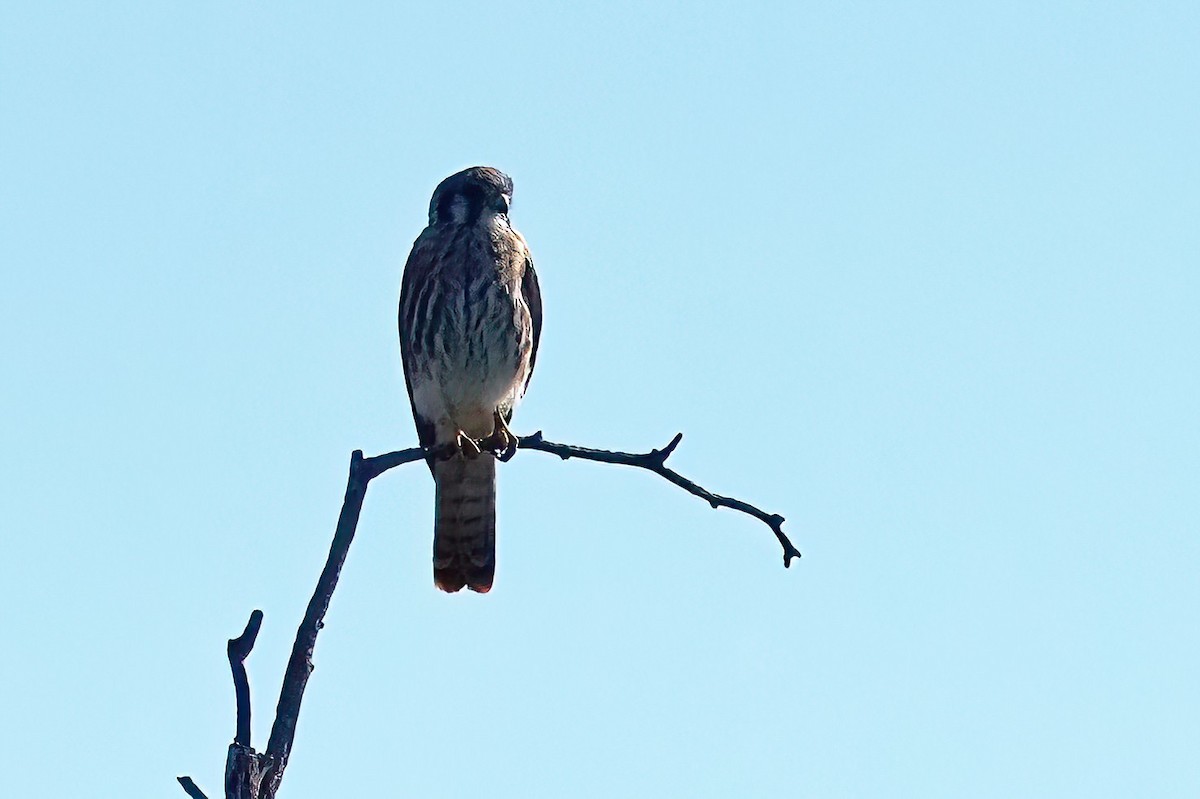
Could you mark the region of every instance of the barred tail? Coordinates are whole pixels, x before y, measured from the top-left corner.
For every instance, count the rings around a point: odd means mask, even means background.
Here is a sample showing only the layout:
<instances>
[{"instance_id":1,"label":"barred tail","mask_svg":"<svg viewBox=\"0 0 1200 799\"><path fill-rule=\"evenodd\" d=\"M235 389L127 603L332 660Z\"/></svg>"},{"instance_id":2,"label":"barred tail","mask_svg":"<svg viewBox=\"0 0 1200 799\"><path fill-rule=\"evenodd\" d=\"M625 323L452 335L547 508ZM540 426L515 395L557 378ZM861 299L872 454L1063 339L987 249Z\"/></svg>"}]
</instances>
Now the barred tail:
<instances>
[{"instance_id":1,"label":"barred tail","mask_svg":"<svg viewBox=\"0 0 1200 799\"><path fill-rule=\"evenodd\" d=\"M434 578L436 586L445 592L457 592L465 586L483 594L492 587L495 565L495 525L496 463L494 457L486 453L473 458L455 457L434 462L434 474L436 489L435 527L433 549Z\"/></svg>"}]
</instances>

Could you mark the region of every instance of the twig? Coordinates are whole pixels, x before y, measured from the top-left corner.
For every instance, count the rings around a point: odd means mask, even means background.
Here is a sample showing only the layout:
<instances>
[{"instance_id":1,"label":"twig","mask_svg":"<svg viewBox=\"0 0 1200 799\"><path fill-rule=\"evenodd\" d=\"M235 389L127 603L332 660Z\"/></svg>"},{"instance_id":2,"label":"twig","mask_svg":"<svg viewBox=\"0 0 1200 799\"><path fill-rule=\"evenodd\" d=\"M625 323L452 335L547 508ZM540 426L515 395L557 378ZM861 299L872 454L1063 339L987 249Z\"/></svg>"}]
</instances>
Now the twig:
<instances>
[{"instance_id":1,"label":"twig","mask_svg":"<svg viewBox=\"0 0 1200 799\"><path fill-rule=\"evenodd\" d=\"M563 459L576 458L600 462L632 466L649 470L659 475L688 492L708 502L713 508L726 507L755 517L770 527L782 547L785 567L790 567L791 559L802 557L800 553L781 529L785 519L780 514L770 514L744 501L712 493L666 466L665 462L682 440L682 433L678 433L664 448L638 454L593 449L546 441L540 431L529 436L519 437L519 448L543 451L557 455Z\"/></svg>"},{"instance_id":2,"label":"twig","mask_svg":"<svg viewBox=\"0 0 1200 799\"><path fill-rule=\"evenodd\" d=\"M397 466L421 460L426 457L426 451L419 447L414 447L363 459L360 469L360 476L364 481L368 481L388 470ZM361 450L357 453L361 458Z\"/></svg>"},{"instance_id":3,"label":"twig","mask_svg":"<svg viewBox=\"0 0 1200 799\"><path fill-rule=\"evenodd\" d=\"M227 652L235 688L237 721L234 743L246 747L251 747L251 701L249 683L244 661L253 648L263 620L263 612L257 609L252 612L242 635L228 641Z\"/></svg>"},{"instance_id":4,"label":"twig","mask_svg":"<svg viewBox=\"0 0 1200 799\"><path fill-rule=\"evenodd\" d=\"M234 741L228 748L225 776L225 796L229 799L257 799L261 771L259 759L251 746L251 703L248 677L244 663L254 646L263 618L262 611L256 609L251 614L243 633L227 642L227 654L230 664L235 690L237 716ZM194 799L208 799L191 778L186 776L177 778L184 790Z\"/></svg>"},{"instance_id":5,"label":"twig","mask_svg":"<svg viewBox=\"0 0 1200 799\"><path fill-rule=\"evenodd\" d=\"M194 799L209 799L189 776L181 776L176 778L188 795Z\"/></svg>"}]
</instances>

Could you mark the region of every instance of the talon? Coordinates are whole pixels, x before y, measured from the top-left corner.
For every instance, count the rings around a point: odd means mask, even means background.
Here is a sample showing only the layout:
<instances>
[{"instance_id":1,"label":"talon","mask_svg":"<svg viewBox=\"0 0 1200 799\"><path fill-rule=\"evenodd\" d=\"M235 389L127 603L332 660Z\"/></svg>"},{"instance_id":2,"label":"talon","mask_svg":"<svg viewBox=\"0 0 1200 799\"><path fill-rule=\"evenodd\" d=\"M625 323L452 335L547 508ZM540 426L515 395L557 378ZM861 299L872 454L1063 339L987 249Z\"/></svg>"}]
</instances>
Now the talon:
<instances>
[{"instance_id":1,"label":"talon","mask_svg":"<svg viewBox=\"0 0 1200 799\"><path fill-rule=\"evenodd\" d=\"M494 413L494 428L492 434L480 442L480 446L491 452L502 462L506 462L514 456L518 447L518 440L508 427L498 409Z\"/></svg>"},{"instance_id":2,"label":"talon","mask_svg":"<svg viewBox=\"0 0 1200 799\"><path fill-rule=\"evenodd\" d=\"M455 445L459 452L466 458L473 459L479 456L482 451L479 443L460 431L456 435Z\"/></svg>"}]
</instances>

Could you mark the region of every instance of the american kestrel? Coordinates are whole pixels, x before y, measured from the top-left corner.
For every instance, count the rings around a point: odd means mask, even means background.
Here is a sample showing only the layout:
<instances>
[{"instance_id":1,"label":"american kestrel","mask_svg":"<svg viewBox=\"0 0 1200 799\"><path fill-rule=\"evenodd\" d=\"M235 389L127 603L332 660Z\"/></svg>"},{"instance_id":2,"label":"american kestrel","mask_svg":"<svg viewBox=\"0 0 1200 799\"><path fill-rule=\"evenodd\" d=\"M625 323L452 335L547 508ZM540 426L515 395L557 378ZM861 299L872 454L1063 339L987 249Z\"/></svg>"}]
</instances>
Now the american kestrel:
<instances>
[{"instance_id":1,"label":"american kestrel","mask_svg":"<svg viewBox=\"0 0 1200 799\"><path fill-rule=\"evenodd\" d=\"M534 365L542 323L541 295L525 238L511 225L508 214L514 184L507 175L491 167L472 167L444 179L435 190L430 203L428 225L415 242L404 269L399 306L399 330L403 369L420 443L430 454L428 459L436 487L433 557L435 585L453 593L465 587L485 593L492 587L495 565L496 459L507 460L516 451L516 439L507 427L516 404L524 395Z\"/></svg>"}]
</instances>

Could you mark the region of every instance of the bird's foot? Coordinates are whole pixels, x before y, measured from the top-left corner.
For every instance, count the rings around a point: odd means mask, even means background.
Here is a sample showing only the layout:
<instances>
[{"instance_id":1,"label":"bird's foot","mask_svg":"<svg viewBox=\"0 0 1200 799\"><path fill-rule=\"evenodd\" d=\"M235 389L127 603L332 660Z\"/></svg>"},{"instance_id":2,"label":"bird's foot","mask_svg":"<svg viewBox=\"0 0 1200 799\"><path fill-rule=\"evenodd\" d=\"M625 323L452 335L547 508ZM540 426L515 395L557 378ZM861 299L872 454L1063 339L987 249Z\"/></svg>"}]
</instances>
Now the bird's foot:
<instances>
[{"instance_id":1,"label":"bird's foot","mask_svg":"<svg viewBox=\"0 0 1200 799\"><path fill-rule=\"evenodd\" d=\"M507 462L515 455L518 447L518 438L508 427L499 411L494 411L494 429L491 435L478 442L481 449L492 453L502 462Z\"/></svg>"},{"instance_id":2,"label":"bird's foot","mask_svg":"<svg viewBox=\"0 0 1200 799\"><path fill-rule=\"evenodd\" d=\"M460 430L456 435L455 443L455 447L466 459L473 459L478 457L484 449L481 445L484 442L478 442L473 439Z\"/></svg>"}]
</instances>

